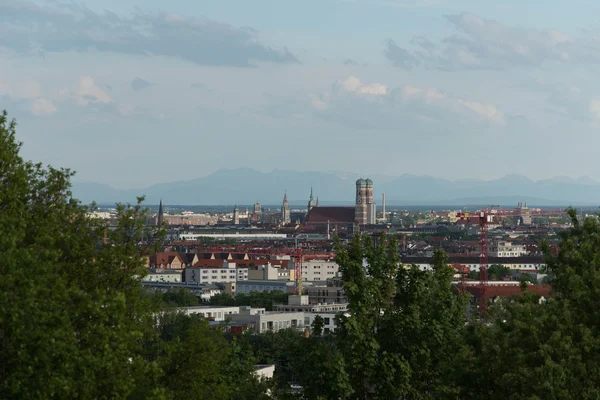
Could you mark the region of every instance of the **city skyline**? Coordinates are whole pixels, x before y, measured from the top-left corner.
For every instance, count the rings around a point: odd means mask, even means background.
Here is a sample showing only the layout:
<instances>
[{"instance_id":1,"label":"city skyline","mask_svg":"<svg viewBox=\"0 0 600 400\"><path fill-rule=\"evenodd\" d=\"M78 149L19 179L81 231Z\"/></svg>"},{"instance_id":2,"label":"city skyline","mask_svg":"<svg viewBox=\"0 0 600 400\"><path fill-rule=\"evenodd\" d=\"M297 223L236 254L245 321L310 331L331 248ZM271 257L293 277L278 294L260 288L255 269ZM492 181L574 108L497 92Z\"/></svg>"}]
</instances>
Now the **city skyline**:
<instances>
[{"instance_id":1,"label":"city skyline","mask_svg":"<svg viewBox=\"0 0 600 400\"><path fill-rule=\"evenodd\" d=\"M488 1L407 0L271 2L262 1L180 2L173 4L137 0L109 1L89 0L76 3L0 1L0 18L6 30L0 38L0 102L18 121L24 157L77 170L77 180L98 182L119 187L143 187L159 182L205 176L221 168L250 166L265 171L280 167L301 170L363 170L371 174L425 174L447 179L492 179L512 172L540 180L559 175L600 177L600 168L595 161L595 150L600 144L600 86L593 74L600 60L599 24L595 15L600 6L590 1L529 3L512 0L498 4Z\"/></svg>"}]
</instances>

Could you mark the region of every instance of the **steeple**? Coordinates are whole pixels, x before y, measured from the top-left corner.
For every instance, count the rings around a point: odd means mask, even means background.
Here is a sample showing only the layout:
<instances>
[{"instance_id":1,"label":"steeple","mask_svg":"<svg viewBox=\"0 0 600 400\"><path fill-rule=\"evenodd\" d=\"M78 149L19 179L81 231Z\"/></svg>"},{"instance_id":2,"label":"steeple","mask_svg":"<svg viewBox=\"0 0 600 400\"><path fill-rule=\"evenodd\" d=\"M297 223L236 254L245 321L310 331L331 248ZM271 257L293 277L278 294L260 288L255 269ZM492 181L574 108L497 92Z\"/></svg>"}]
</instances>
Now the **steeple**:
<instances>
[{"instance_id":1,"label":"steeple","mask_svg":"<svg viewBox=\"0 0 600 400\"><path fill-rule=\"evenodd\" d=\"M316 207L319 207L319 199L317 195L316 203Z\"/></svg>"},{"instance_id":2,"label":"steeple","mask_svg":"<svg viewBox=\"0 0 600 400\"><path fill-rule=\"evenodd\" d=\"M163 209L162 199L161 198L159 205L159 207L157 219L157 224L159 227L163 225L164 218L164 214Z\"/></svg>"},{"instance_id":3,"label":"steeple","mask_svg":"<svg viewBox=\"0 0 600 400\"><path fill-rule=\"evenodd\" d=\"M281 211L281 221L283 225L287 225L291 222L289 205L287 197L287 191L285 191L284 196L283 203Z\"/></svg>"},{"instance_id":4,"label":"steeple","mask_svg":"<svg viewBox=\"0 0 600 400\"><path fill-rule=\"evenodd\" d=\"M310 196L307 208L309 212L314 206L315 208L315 203L313 193L313 188L311 185L311 189Z\"/></svg>"}]
</instances>

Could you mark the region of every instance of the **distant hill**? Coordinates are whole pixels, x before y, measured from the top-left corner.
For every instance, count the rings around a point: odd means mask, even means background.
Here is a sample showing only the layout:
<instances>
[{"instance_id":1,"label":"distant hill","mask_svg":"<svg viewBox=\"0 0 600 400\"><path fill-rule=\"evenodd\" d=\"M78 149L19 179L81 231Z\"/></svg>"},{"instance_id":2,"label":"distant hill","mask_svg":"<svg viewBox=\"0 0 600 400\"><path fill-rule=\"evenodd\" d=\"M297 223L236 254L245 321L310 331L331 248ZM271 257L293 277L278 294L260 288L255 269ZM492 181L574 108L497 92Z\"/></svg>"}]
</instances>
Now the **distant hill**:
<instances>
[{"instance_id":1,"label":"distant hill","mask_svg":"<svg viewBox=\"0 0 600 400\"><path fill-rule=\"evenodd\" d=\"M343 204L354 204L355 181L360 175L350 173L302 172L278 169L265 173L251 169L222 169L208 176L191 180L157 184L146 188L121 190L107 185L85 182L74 183L73 194L85 203L112 204L116 202L134 202L136 196L145 195L147 204L157 204L161 198L165 204L178 205L252 204L257 201L264 204L280 204L286 191L291 204L296 206L306 204L312 186L322 205ZM405 175L395 177L384 177L372 176L376 203L381 204L381 193L386 192L387 205L490 205L494 204L515 206L518 201L526 201L533 206L596 205L600 200L600 183L586 177L575 179L564 177L535 181L520 175L508 175L499 179L487 181L473 179L452 181L428 176Z\"/></svg>"}]
</instances>

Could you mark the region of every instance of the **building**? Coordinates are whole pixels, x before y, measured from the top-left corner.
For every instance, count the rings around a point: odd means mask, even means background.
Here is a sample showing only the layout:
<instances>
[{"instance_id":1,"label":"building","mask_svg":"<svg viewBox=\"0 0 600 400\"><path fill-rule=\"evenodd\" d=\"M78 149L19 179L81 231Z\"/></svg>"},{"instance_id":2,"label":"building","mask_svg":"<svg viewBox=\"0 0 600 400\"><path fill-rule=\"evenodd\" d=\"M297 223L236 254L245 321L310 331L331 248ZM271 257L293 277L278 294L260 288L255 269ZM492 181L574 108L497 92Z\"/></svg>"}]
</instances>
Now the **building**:
<instances>
[{"instance_id":1,"label":"building","mask_svg":"<svg viewBox=\"0 0 600 400\"><path fill-rule=\"evenodd\" d=\"M369 179L362 179L356 180L356 191L355 206L345 207L320 207L317 200L313 207L309 207L309 210L305 220L305 225L315 227L326 227L327 233L345 231L353 234L355 225L376 224L376 205L373 199L373 181Z\"/></svg>"},{"instance_id":2,"label":"building","mask_svg":"<svg viewBox=\"0 0 600 400\"><path fill-rule=\"evenodd\" d=\"M303 294L308 295L310 304L332 304L336 303L340 304L347 303L347 299L345 295L342 283L340 277L335 277L326 281L324 286L320 284L318 285L314 284L311 286L306 285L303 290Z\"/></svg>"},{"instance_id":3,"label":"building","mask_svg":"<svg viewBox=\"0 0 600 400\"><path fill-rule=\"evenodd\" d=\"M304 312L304 327L311 327L316 317L321 316L323 320L323 329L324 333L333 332L336 328L336 316L341 313L347 313L348 309L348 304L310 304L308 295L293 295L289 296L287 305L275 305L275 309L280 312L285 312L289 313L300 312Z\"/></svg>"},{"instance_id":4,"label":"building","mask_svg":"<svg viewBox=\"0 0 600 400\"><path fill-rule=\"evenodd\" d=\"M164 221L164 214L162 200L161 198L159 205L159 208L157 218L157 224L160 228L163 225Z\"/></svg>"},{"instance_id":5,"label":"building","mask_svg":"<svg viewBox=\"0 0 600 400\"><path fill-rule=\"evenodd\" d=\"M143 282L161 282L178 283L182 283L182 272L173 270L157 270L151 271L146 274L141 280Z\"/></svg>"},{"instance_id":6,"label":"building","mask_svg":"<svg viewBox=\"0 0 600 400\"><path fill-rule=\"evenodd\" d=\"M542 270L546 266L544 260L541 256L523 256L519 257L488 257L488 266L497 265L501 265L512 270L537 273ZM424 271L433 271L432 265L433 261L432 257L415 257L402 257L402 264L406 269L413 265ZM450 256L448 260L450 264L455 263L466 265L470 271L479 271L480 267L480 260L478 256Z\"/></svg>"},{"instance_id":7,"label":"building","mask_svg":"<svg viewBox=\"0 0 600 400\"><path fill-rule=\"evenodd\" d=\"M251 217L252 223L253 223L257 224L262 223L262 209L261 204L257 202L257 203L254 204L253 208L253 212Z\"/></svg>"},{"instance_id":8,"label":"building","mask_svg":"<svg viewBox=\"0 0 600 400\"><path fill-rule=\"evenodd\" d=\"M244 294L248 294L251 292L261 292L268 291L266 292L279 291L291 293L295 290L295 282L280 280L246 280L242 281L238 281L236 291L237 294L243 293Z\"/></svg>"},{"instance_id":9,"label":"building","mask_svg":"<svg viewBox=\"0 0 600 400\"><path fill-rule=\"evenodd\" d=\"M258 379L272 379L274 375L275 368L275 364L257 364L259 365L255 365L255 370L254 372ZM271 389L269 389L267 393L269 393Z\"/></svg>"},{"instance_id":10,"label":"building","mask_svg":"<svg viewBox=\"0 0 600 400\"><path fill-rule=\"evenodd\" d=\"M237 268L235 263L227 261L223 261L223 265L219 268L211 267L189 268L185 268L185 282L193 284L210 284L234 282L244 281L248 279L248 268Z\"/></svg>"},{"instance_id":11,"label":"building","mask_svg":"<svg viewBox=\"0 0 600 400\"><path fill-rule=\"evenodd\" d=\"M338 275L339 265L335 262L333 258L329 259L311 259L305 256L302 265L302 280L306 282L319 281L325 281Z\"/></svg>"},{"instance_id":12,"label":"building","mask_svg":"<svg viewBox=\"0 0 600 400\"><path fill-rule=\"evenodd\" d=\"M262 265L257 265L249 268L248 273L248 280L281 280L286 281L290 280L291 275L293 276L288 269L283 269L279 266L273 266L270 262Z\"/></svg>"},{"instance_id":13,"label":"building","mask_svg":"<svg viewBox=\"0 0 600 400\"><path fill-rule=\"evenodd\" d=\"M318 206L314 199L313 194L313 189L311 186L311 189L309 201L307 207L308 212L310 212L310 210L316 206Z\"/></svg>"},{"instance_id":14,"label":"building","mask_svg":"<svg viewBox=\"0 0 600 400\"><path fill-rule=\"evenodd\" d=\"M281 212L281 224L283 225L287 225L291 223L291 218L288 200L287 197L287 193L285 193L284 196Z\"/></svg>"},{"instance_id":15,"label":"building","mask_svg":"<svg viewBox=\"0 0 600 400\"><path fill-rule=\"evenodd\" d=\"M495 241L490 245L488 253L490 257L519 257L526 256L528 253L525 245L517 244L513 244L512 242L502 241Z\"/></svg>"},{"instance_id":16,"label":"building","mask_svg":"<svg viewBox=\"0 0 600 400\"><path fill-rule=\"evenodd\" d=\"M519 202L516 210L519 220L519 224L527 226L532 225L532 219L530 210L528 207L526 202Z\"/></svg>"},{"instance_id":17,"label":"building","mask_svg":"<svg viewBox=\"0 0 600 400\"><path fill-rule=\"evenodd\" d=\"M176 310L183 312L187 315L199 315L212 321L225 321L231 315L235 314L239 314L240 310L239 306L194 306L190 307L181 307ZM264 314L264 309L253 309L257 312L263 312Z\"/></svg>"},{"instance_id":18,"label":"building","mask_svg":"<svg viewBox=\"0 0 600 400\"><path fill-rule=\"evenodd\" d=\"M159 270L174 270L181 271L188 266L190 266L196 261L196 257L195 253L164 252L159 252L149 257L147 266Z\"/></svg>"},{"instance_id":19,"label":"building","mask_svg":"<svg viewBox=\"0 0 600 400\"><path fill-rule=\"evenodd\" d=\"M237 205L235 205L233 212L233 223L234 225L238 225L240 224L240 220L239 209Z\"/></svg>"},{"instance_id":20,"label":"building","mask_svg":"<svg viewBox=\"0 0 600 400\"><path fill-rule=\"evenodd\" d=\"M373 181L370 179L361 179L356 180L356 193L355 216L355 221L357 225L376 224L376 205L373 199Z\"/></svg>"},{"instance_id":21,"label":"building","mask_svg":"<svg viewBox=\"0 0 600 400\"><path fill-rule=\"evenodd\" d=\"M252 314L250 307L245 308L240 306L240 314L233 314L229 316L234 323L251 326L256 333L264 333L269 331L274 332L284 329L297 329L304 330L304 312L292 312L288 313L278 312L267 312L260 314Z\"/></svg>"}]
</instances>

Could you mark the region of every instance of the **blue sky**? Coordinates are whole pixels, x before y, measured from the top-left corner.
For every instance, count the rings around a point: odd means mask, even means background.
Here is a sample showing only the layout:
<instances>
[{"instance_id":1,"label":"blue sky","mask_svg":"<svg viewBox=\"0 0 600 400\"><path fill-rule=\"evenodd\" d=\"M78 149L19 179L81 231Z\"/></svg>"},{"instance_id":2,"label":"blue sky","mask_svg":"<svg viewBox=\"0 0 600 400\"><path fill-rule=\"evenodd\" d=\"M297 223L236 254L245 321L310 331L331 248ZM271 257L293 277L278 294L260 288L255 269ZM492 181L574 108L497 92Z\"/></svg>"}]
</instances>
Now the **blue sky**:
<instances>
[{"instance_id":1,"label":"blue sky","mask_svg":"<svg viewBox=\"0 0 600 400\"><path fill-rule=\"evenodd\" d=\"M537 179L560 175L600 177L596 154L600 141L600 86L595 73L600 65L600 6L593 1L389 0L267 0L173 1L91 0L80 2L0 0L0 106L17 119L26 157L77 170L77 180L107 183L117 187L138 187L160 182L197 178L221 168L249 167L267 171L274 168L388 174L427 174L445 178L494 178L515 172Z\"/></svg>"}]
</instances>

